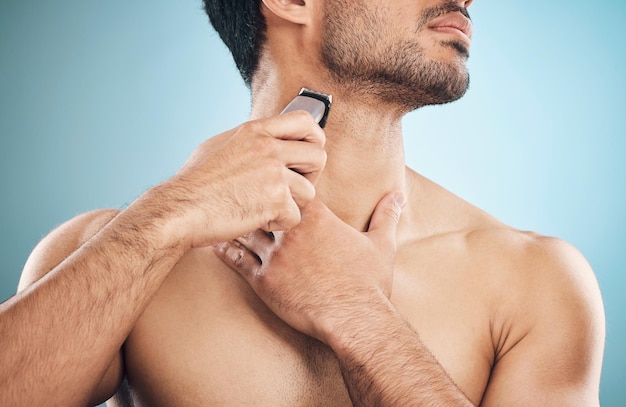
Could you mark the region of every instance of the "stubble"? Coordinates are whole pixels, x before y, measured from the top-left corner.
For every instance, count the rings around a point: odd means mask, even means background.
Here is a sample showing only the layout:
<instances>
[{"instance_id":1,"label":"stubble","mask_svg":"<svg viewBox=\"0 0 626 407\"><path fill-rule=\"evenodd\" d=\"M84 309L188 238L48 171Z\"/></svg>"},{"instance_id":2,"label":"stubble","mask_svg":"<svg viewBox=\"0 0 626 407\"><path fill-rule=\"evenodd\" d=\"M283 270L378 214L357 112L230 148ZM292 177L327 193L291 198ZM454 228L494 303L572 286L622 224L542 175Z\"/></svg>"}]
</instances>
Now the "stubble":
<instances>
[{"instance_id":1,"label":"stubble","mask_svg":"<svg viewBox=\"0 0 626 407\"><path fill-rule=\"evenodd\" d=\"M417 39L397 39L397 34L380 13L367 9L363 3L341 0L333 0L326 3L324 36L322 40L322 61L328 70L333 81L348 93L377 98L387 103L400 106L402 110L410 111L426 105L442 104L454 101L463 96L469 87L469 76L465 64L469 53L464 44L454 41L441 42L432 46L452 47L457 54L452 61L438 61L429 58ZM423 30L432 19L453 11L460 11L467 16L467 12L455 3L450 3L425 10L416 22L416 32Z\"/></svg>"}]
</instances>

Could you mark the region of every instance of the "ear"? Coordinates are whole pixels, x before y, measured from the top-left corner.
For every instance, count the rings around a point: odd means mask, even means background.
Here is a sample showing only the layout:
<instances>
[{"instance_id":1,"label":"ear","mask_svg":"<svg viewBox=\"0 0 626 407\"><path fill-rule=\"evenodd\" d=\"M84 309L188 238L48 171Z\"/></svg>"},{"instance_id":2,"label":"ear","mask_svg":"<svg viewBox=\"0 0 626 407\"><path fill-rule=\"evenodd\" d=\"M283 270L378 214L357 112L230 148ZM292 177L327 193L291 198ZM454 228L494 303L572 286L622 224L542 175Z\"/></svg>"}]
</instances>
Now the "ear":
<instances>
[{"instance_id":1,"label":"ear","mask_svg":"<svg viewBox=\"0 0 626 407\"><path fill-rule=\"evenodd\" d=\"M312 6L313 0L262 0L263 5L264 5L269 13L279 18L295 24L306 25L310 24L312 20Z\"/></svg>"}]
</instances>

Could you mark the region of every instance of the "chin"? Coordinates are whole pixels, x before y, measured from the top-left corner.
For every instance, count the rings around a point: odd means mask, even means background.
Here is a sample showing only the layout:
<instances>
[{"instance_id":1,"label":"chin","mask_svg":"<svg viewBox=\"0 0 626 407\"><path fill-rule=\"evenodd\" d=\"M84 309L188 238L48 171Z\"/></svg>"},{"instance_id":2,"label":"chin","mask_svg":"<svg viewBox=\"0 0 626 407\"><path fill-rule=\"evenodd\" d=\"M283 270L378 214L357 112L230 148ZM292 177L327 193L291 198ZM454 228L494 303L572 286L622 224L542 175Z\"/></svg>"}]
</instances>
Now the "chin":
<instances>
[{"instance_id":1,"label":"chin","mask_svg":"<svg viewBox=\"0 0 626 407\"><path fill-rule=\"evenodd\" d=\"M468 50L464 43L450 40L439 47L428 49L414 42L397 43L380 52L340 52L332 47L324 50L322 58L331 77L338 87L345 88L346 93L360 94L364 97L377 99L381 102L399 107L400 111L408 112L423 106L449 103L459 99L465 94L469 86L469 77L466 65ZM361 51L357 48L350 51Z\"/></svg>"},{"instance_id":2,"label":"chin","mask_svg":"<svg viewBox=\"0 0 626 407\"><path fill-rule=\"evenodd\" d=\"M463 97L469 88L470 81L470 77L464 63L458 60L454 62L445 62L433 61L426 66L422 66L420 70L412 77L413 81L405 83L405 86L397 87L395 96L390 96L396 99L398 103L404 105L407 112L429 105L439 105L453 102Z\"/></svg>"}]
</instances>

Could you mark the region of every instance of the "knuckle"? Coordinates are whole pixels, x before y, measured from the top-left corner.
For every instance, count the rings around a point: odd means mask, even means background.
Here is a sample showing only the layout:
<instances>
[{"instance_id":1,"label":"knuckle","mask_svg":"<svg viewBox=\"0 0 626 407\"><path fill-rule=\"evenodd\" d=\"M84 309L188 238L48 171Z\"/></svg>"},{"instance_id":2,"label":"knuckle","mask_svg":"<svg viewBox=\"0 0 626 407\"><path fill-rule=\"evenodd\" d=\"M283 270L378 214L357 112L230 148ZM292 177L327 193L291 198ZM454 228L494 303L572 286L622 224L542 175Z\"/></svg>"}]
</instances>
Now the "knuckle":
<instances>
[{"instance_id":1,"label":"knuckle","mask_svg":"<svg viewBox=\"0 0 626 407\"><path fill-rule=\"evenodd\" d=\"M288 222L288 228L291 229L298 225L301 221L301 214L298 208L294 206L290 206Z\"/></svg>"},{"instance_id":2,"label":"knuckle","mask_svg":"<svg viewBox=\"0 0 626 407\"><path fill-rule=\"evenodd\" d=\"M397 205L394 205L387 207L385 211L386 215L390 217L394 222L398 223L400 219L401 213L401 209L396 206Z\"/></svg>"},{"instance_id":3,"label":"knuckle","mask_svg":"<svg viewBox=\"0 0 626 407\"><path fill-rule=\"evenodd\" d=\"M239 249L236 253L236 254L232 260L235 267L240 269L244 269L248 267L248 262L245 256L244 255L243 250Z\"/></svg>"},{"instance_id":4,"label":"knuckle","mask_svg":"<svg viewBox=\"0 0 626 407\"><path fill-rule=\"evenodd\" d=\"M293 112L293 113L296 119L300 121L305 125L311 126L316 123L312 115L308 111L304 110L298 110Z\"/></svg>"},{"instance_id":5,"label":"knuckle","mask_svg":"<svg viewBox=\"0 0 626 407\"><path fill-rule=\"evenodd\" d=\"M304 187L302 193L302 197L306 203L307 203L311 201L315 198L316 194L316 190L312 183L305 179Z\"/></svg>"},{"instance_id":6,"label":"knuckle","mask_svg":"<svg viewBox=\"0 0 626 407\"><path fill-rule=\"evenodd\" d=\"M273 187L266 197L266 220L263 224L266 231L270 232L271 231L286 230L298 224L300 220L300 213L292 198L288 188Z\"/></svg>"},{"instance_id":7,"label":"knuckle","mask_svg":"<svg viewBox=\"0 0 626 407\"><path fill-rule=\"evenodd\" d=\"M322 147L324 147L326 142L326 135L324 130L320 127L318 127L319 129L320 139Z\"/></svg>"},{"instance_id":8,"label":"knuckle","mask_svg":"<svg viewBox=\"0 0 626 407\"><path fill-rule=\"evenodd\" d=\"M324 130L316 123L314 127L313 128L312 135L315 142L317 144L322 148L325 146L326 140L326 135Z\"/></svg>"},{"instance_id":9,"label":"knuckle","mask_svg":"<svg viewBox=\"0 0 626 407\"><path fill-rule=\"evenodd\" d=\"M258 134L263 132L264 131L264 127L262 123L260 121L256 120L252 120L247 122L240 125L239 130L240 132L248 135L253 134Z\"/></svg>"},{"instance_id":10,"label":"knuckle","mask_svg":"<svg viewBox=\"0 0 626 407\"><path fill-rule=\"evenodd\" d=\"M286 201L290 198L290 194L289 189L281 179L277 182L273 182L266 186L267 196L268 201L274 205L281 207L285 205Z\"/></svg>"},{"instance_id":11,"label":"knuckle","mask_svg":"<svg viewBox=\"0 0 626 407\"><path fill-rule=\"evenodd\" d=\"M235 268L239 269L243 269L247 266L247 262L244 255L243 249L236 247L231 244L228 248L226 252L226 257Z\"/></svg>"},{"instance_id":12,"label":"knuckle","mask_svg":"<svg viewBox=\"0 0 626 407\"><path fill-rule=\"evenodd\" d=\"M278 179L281 183L284 182L284 172L286 168L285 164L282 161L275 157L271 157L268 161L268 167L271 172L271 176L272 175Z\"/></svg>"},{"instance_id":13,"label":"knuckle","mask_svg":"<svg viewBox=\"0 0 626 407\"><path fill-rule=\"evenodd\" d=\"M299 224L301 220L301 216L299 208L294 204L290 198L286 205L282 209L277 219L277 223L285 230L290 230Z\"/></svg>"},{"instance_id":14,"label":"knuckle","mask_svg":"<svg viewBox=\"0 0 626 407\"><path fill-rule=\"evenodd\" d=\"M326 151L327 150L321 149L320 150L318 161L319 169L321 169L325 168L325 164L326 166L328 156Z\"/></svg>"},{"instance_id":15,"label":"knuckle","mask_svg":"<svg viewBox=\"0 0 626 407\"><path fill-rule=\"evenodd\" d=\"M254 274L253 278L256 285L262 288L267 286L268 274L268 270L265 268L261 268L258 272Z\"/></svg>"},{"instance_id":16,"label":"knuckle","mask_svg":"<svg viewBox=\"0 0 626 407\"><path fill-rule=\"evenodd\" d=\"M280 145L279 140L269 136L265 135L266 136L260 136L255 139L255 149L258 154L271 157L275 157L280 149Z\"/></svg>"},{"instance_id":17,"label":"knuckle","mask_svg":"<svg viewBox=\"0 0 626 407\"><path fill-rule=\"evenodd\" d=\"M264 189L271 192L282 189L286 183L285 176L285 166L278 158L272 157L267 157L258 164L256 171L256 178L260 177L263 184ZM273 196L274 192L269 194Z\"/></svg>"}]
</instances>

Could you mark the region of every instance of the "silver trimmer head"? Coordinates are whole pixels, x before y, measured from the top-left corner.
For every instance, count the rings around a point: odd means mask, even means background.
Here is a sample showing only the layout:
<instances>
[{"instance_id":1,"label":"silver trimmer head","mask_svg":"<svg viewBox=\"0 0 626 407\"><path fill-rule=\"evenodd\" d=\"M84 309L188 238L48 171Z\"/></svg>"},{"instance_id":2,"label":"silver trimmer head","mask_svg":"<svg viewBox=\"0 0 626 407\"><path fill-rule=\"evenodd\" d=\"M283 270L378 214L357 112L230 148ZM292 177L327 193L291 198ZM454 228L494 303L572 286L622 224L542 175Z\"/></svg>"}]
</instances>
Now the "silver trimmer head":
<instances>
[{"instance_id":1,"label":"silver trimmer head","mask_svg":"<svg viewBox=\"0 0 626 407\"><path fill-rule=\"evenodd\" d=\"M303 87L298 94L283 110L281 114L296 110L306 110L312 115L317 123L323 128L325 127L332 102L332 95L328 95L323 93L311 90Z\"/></svg>"}]
</instances>

